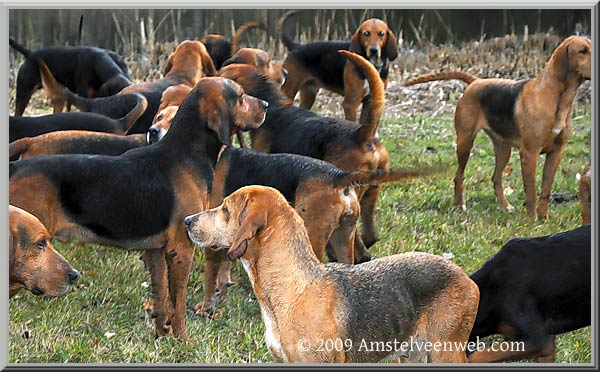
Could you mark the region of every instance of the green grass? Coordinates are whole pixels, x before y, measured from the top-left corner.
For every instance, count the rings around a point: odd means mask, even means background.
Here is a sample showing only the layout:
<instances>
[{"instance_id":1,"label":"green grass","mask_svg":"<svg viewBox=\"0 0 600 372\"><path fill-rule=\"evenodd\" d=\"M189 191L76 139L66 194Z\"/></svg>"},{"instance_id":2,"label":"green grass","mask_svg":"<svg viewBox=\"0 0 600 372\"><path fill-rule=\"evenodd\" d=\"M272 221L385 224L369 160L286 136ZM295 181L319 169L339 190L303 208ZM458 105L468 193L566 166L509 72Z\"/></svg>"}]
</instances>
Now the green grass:
<instances>
[{"instance_id":1,"label":"green grass","mask_svg":"<svg viewBox=\"0 0 600 372\"><path fill-rule=\"evenodd\" d=\"M150 298L150 290L141 284L150 280L137 253L91 245L81 248L68 244L56 243L56 247L74 266L84 272L80 285L64 297L48 300L23 291L10 301L9 359L13 363L69 362L122 363L258 363L272 361L265 345L259 307L250 288L247 276L239 266L234 266L233 277L239 284L232 287L221 318L212 320L193 316L193 305L203 298L203 254L198 250L189 286L187 320L189 334L197 340L193 344L169 338L154 340L152 319L143 311L142 303ZM498 208L490 181L494 162L491 142L482 132L477 138L466 173L466 193L467 211L463 212L452 206L453 178L456 164L452 115L441 115L436 117L424 116L394 120L384 118L378 133L392 156L392 167L403 167L442 164L447 171L434 177L384 186L378 204L377 224L381 239L372 249L374 258L409 251L423 251L436 254L453 253L453 260L470 275L511 236L531 237L572 229L580 225L580 207L575 198L560 204L550 203L550 219L545 222L533 222L525 216L518 153L514 150L509 166L514 170L505 176L505 186L515 191L507 198L517 209L510 214ZM591 122L589 106L577 106L573 122L574 130L554 182L553 193L575 197L577 187L576 175L589 160ZM591 331L590 327L558 337L557 362L589 363L591 359ZM538 185L542 166L541 162L538 167ZM22 336L28 329L29 339ZM107 332L115 334L107 338Z\"/></svg>"}]
</instances>

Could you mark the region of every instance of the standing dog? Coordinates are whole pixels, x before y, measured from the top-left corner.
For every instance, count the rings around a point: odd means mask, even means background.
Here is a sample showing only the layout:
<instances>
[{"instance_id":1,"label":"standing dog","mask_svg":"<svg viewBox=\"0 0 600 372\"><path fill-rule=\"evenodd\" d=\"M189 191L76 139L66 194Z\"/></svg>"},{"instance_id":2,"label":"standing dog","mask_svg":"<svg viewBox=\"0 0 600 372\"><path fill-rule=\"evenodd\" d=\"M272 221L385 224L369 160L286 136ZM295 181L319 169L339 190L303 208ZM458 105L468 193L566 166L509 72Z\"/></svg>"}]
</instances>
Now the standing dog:
<instances>
[{"instance_id":1,"label":"standing dog","mask_svg":"<svg viewBox=\"0 0 600 372\"><path fill-rule=\"evenodd\" d=\"M394 350L379 348L373 350L360 348L361 344L403 342L413 336L419 340L434 342L466 342L476 316L479 294L477 287L459 267L438 256L414 252L386 257L355 266L335 263L324 265L315 257L302 219L277 190L263 186L247 186L226 197L222 206L187 217L185 221L190 237L199 247L226 250L230 260L240 260L248 274L261 310L267 345L274 360L278 362L330 363L375 362L394 354ZM464 350L432 350L423 358L430 362L466 362ZM344 343L342 348L320 348L320 342L329 340ZM345 340L352 341L352 348L345 344Z\"/></svg>"},{"instance_id":2,"label":"standing dog","mask_svg":"<svg viewBox=\"0 0 600 372\"><path fill-rule=\"evenodd\" d=\"M344 96L343 104L346 120L356 121L358 106L363 103L360 119L359 123L365 123L368 110L370 89L363 72L353 63L345 59L338 51L343 50L348 50L369 60L377 70L380 77L386 87L389 71L389 62L395 60L398 54L398 48L396 38L385 22L375 18L364 21L355 32L350 42L344 41L325 41L313 42L302 45L296 43L287 31L289 17L296 12L288 12L279 21L282 41L290 52L282 65L289 73L285 83L282 88L287 97L293 99L300 91L300 107L310 109L313 105L320 87L324 88Z\"/></svg>"},{"instance_id":3,"label":"standing dog","mask_svg":"<svg viewBox=\"0 0 600 372\"><path fill-rule=\"evenodd\" d=\"M37 215L53 236L65 240L75 236L81 241L144 251L144 260L151 275L155 318L155 332L157 336L173 333L177 337L188 338L185 322L185 305L187 285L195 247L187 237L183 219L192 212L208 208L214 166L222 143L230 144L231 128L237 125L243 129L257 128L264 120L266 103L246 94L238 84L225 78L202 78L182 104L167 135L159 143L129 151L120 156L84 155L59 155L35 157L18 161L10 165L9 198L11 203Z\"/></svg>"},{"instance_id":4,"label":"standing dog","mask_svg":"<svg viewBox=\"0 0 600 372\"><path fill-rule=\"evenodd\" d=\"M40 49L32 52L9 37L9 45L25 56L26 60L20 67L17 77L16 90L16 100L15 115L19 117L23 114L33 92L42 87L38 66L38 60L45 62L61 84L80 95L85 97L106 96L113 95L132 83L127 68L121 56L112 51L99 48L83 46L57 46ZM61 112L64 107L54 106L55 113Z\"/></svg>"},{"instance_id":5,"label":"standing dog","mask_svg":"<svg viewBox=\"0 0 600 372\"><path fill-rule=\"evenodd\" d=\"M492 180L499 205L509 211L514 210L504 195L502 174L511 154L511 146L519 149L525 194L525 206L529 217L548 219L548 202L554 177L572 129L571 123L574 98L580 85L591 78L591 41L585 37L571 36L563 41L555 50L545 68L537 78L518 81L506 79L479 79L467 73L449 71L418 76L405 82L405 86L432 81L450 79L459 79L469 84L457 104L455 115L456 143L458 163L455 179L454 204L466 209L464 198L464 172L474 140L479 130L483 129L493 142L496 162ZM542 153L546 154L540 199L536 210L536 170L538 158Z\"/></svg>"},{"instance_id":6,"label":"standing dog","mask_svg":"<svg viewBox=\"0 0 600 372\"><path fill-rule=\"evenodd\" d=\"M64 295L80 276L79 272L71 267L69 263L55 250L51 243L52 237L42 223L33 215L19 208L9 205L9 235L8 239L9 245L9 297L13 297L20 289L25 289L36 295L46 295L52 297Z\"/></svg>"},{"instance_id":7,"label":"standing dog","mask_svg":"<svg viewBox=\"0 0 600 372\"><path fill-rule=\"evenodd\" d=\"M534 238L511 239L470 278L478 285L480 292L480 301L477 316L470 338L483 337L498 333L505 335L513 341L522 341L525 349L502 351L489 348L473 352L469 357L469 362L496 362L532 358L536 358L542 362L553 362L555 354L555 335L590 325L591 319L591 274L592 270L591 257L591 226L587 225L564 233Z\"/></svg>"}]
</instances>

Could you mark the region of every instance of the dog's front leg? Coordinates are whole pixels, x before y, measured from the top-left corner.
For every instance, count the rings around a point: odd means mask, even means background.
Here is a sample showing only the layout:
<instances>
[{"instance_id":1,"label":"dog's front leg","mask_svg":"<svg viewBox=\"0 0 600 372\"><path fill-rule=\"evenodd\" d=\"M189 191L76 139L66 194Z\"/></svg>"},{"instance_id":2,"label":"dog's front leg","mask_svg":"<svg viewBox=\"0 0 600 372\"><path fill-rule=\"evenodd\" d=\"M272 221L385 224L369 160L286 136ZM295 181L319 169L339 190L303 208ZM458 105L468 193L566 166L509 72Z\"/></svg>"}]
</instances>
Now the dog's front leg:
<instances>
[{"instance_id":1,"label":"dog's front leg","mask_svg":"<svg viewBox=\"0 0 600 372\"><path fill-rule=\"evenodd\" d=\"M537 219L536 205L536 177L537 159L539 155L539 152L530 150L523 147L521 147L520 152L521 167L525 194L525 207L528 215L534 219Z\"/></svg>"},{"instance_id":2,"label":"dog's front leg","mask_svg":"<svg viewBox=\"0 0 600 372\"><path fill-rule=\"evenodd\" d=\"M168 272L169 291L174 310L174 314L172 318L172 326L174 336L185 340L189 340L185 323L187 286L193 258L194 250L194 246L187 238L187 233L183 238L167 244L167 251L166 253Z\"/></svg>"},{"instance_id":3,"label":"dog's front leg","mask_svg":"<svg viewBox=\"0 0 600 372\"><path fill-rule=\"evenodd\" d=\"M548 203L551 192L552 186L557 169L563 154L564 146L556 150L549 153L547 153L544 165L542 180L542 186L539 203L537 209L538 218L545 220L548 218Z\"/></svg>"},{"instance_id":4,"label":"dog's front leg","mask_svg":"<svg viewBox=\"0 0 600 372\"><path fill-rule=\"evenodd\" d=\"M172 311L170 304L167 283L167 267L164 253L164 249L153 249L143 252L143 259L147 270L150 272L151 278L153 298L153 307L152 316L155 320L155 337L167 335L171 332L170 323L170 318Z\"/></svg>"}]
</instances>

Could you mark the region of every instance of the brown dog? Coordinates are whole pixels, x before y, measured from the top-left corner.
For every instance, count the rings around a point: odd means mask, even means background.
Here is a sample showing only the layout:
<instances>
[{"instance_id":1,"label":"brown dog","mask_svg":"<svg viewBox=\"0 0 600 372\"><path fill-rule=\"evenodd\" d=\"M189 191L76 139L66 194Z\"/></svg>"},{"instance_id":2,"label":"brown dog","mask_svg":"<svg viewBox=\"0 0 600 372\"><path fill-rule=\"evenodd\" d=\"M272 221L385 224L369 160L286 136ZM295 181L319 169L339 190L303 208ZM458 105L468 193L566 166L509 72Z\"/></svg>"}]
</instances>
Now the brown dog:
<instances>
[{"instance_id":1,"label":"brown dog","mask_svg":"<svg viewBox=\"0 0 600 372\"><path fill-rule=\"evenodd\" d=\"M17 161L10 164L9 199L12 204L36 214L54 236L63 240L78 237L80 241L144 251L144 260L151 275L155 321L155 335L160 336L169 334L188 339L185 318L187 285L195 247L188 239L183 220L190 213L208 208L213 169L223 143L230 144L231 131L234 126L250 129L261 125L264 119L267 103L245 94L242 88L231 80L217 77L201 78L182 104L167 135L159 143L129 151L120 156L60 155L37 157Z\"/></svg>"},{"instance_id":2,"label":"brown dog","mask_svg":"<svg viewBox=\"0 0 600 372\"><path fill-rule=\"evenodd\" d=\"M346 119L352 121L356 121L358 106L363 103L360 120L360 124L365 122L369 103L369 87L364 75L352 62L348 61L337 52L341 50L349 50L369 60L377 70L386 88L389 71L389 63L397 58L398 48L395 36L384 21L375 18L364 21L355 32L350 42L340 41L326 41L314 42L303 45L295 43L290 35L286 32L287 28L286 23L292 13L286 13L280 21L281 37L283 42L290 52L283 64L289 74L282 88L287 97L293 99L300 91L300 107L311 109L320 87L344 95L343 106Z\"/></svg>"},{"instance_id":3,"label":"brown dog","mask_svg":"<svg viewBox=\"0 0 600 372\"><path fill-rule=\"evenodd\" d=\"M584 169L583 173L580 179L578 191L578 198L580 202L581 206L582 214L582 225L591 224L591 197L592 193L591 186L591 164L588 164Z\"/></svg>"},{"instance_id":4,"label":"brown dog","mask_svg":"<svg viewBox=\"0 0 600 372\"><path fill-rule=\"evenodd\" d=\"M260 49L252 48L241 48L230 58L223 63L223 67L233 64L245 64L257 67L258 72L268 77L280 86L284 84L288 73L286 69L271 61L271 56L267 52Z\"/></svg>"},{"instance_id":5,"label":"brown dog","mask_svg":"<svg viewBox=\"0 0 600 372\"><path fill-rule=\"evenodd\" d=\"M450 71L424 75L410 79L403 85L407 86L430 81L449 79L459 79L469 84L457 104L455 115L456 142L458 163L455 179L454 204L466 208L464 200L464 172L476 134L482 128L493 142L496 160L495 168L492 180L499 205L509 211L513 209L505 197L501 175L511 155L511 146L519 148L525 193L525 206L529 217L548 219L548 203L555 174L572 129L571 122L574 99L578 88L584 81L591 79L591 43L589 39L573 35L563 41L556 49L539 77L528 80L517 81L506 79L479 79L467 73ZM536 170L538 158L541 153L546 154L540 199L536 211Z\"/></svg>"},{"instance_id":6,"label":"brown dog","mask_svg":"<svg viewBox=\"0 0 600 372\"><path fill-rule=\"evenodd\" d=\"M438 256L415 252L386 257L355 266L334 263L322 265L314 254L302 219L277 190L262 186L248 186L238 190L225 199L220 207L186 217L185 221L190 238L200 247L227 251L230 260L240 260L247 272L261 309L267 345L274 360L278 362L331 363L376 362L401 350L361 349L362 344L408 341L411 336L421 341L466 343L476 316L479 297L477 285L457 266ZM466 362L466 353L457 348L432 350L421 358L430 362ZM343 343L341 347L321 347L319 340Z\"/></svg>"},{"instance_id":7,"label":"brown dog","mask_svg":"<svg viewBox=\"0 0 600 372\"><path fill-rule=\"evenodd\" d=\"M146 134L148 143L154 143L159 141L166 133L170 127L173 119L179 107L187 95L191 91L190 87L184 84L180 84L169 87L162 94L159 110L154 118L151 126Z\"/></svg>"},{"instance_id":8,"label":"brown dog","mask_svg":"<svg viewBox=\"0 0 600 372\"><path fill-rule=\"evenodd\" d=\"M64 295L80 276L79 272L72 267L54 248L51 243L52 237L42 223L33 215L19 208L9 205L9 297L13 297L20 289L25 289L36 295L46 295L52 297Z\"/></svg>"}]
</instances>

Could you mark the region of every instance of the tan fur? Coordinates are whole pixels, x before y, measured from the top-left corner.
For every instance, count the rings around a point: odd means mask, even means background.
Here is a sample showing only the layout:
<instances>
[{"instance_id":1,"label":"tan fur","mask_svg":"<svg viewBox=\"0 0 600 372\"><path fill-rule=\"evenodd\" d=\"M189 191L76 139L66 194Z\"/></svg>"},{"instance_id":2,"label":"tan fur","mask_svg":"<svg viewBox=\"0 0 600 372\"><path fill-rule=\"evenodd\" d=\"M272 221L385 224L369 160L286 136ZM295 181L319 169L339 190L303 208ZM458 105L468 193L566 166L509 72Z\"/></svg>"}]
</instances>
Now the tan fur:
<instances>
[{"instance_id":1,"label":"tan fur","mask_svg":"<svg viewBox=\"0 0 600 372\"><path fill-rule=\"evenodd\" d=\"M583 173L580 179L578 191L578 198L580 202L581 206L582 214L582 225L591 224L591 198L592 194L591 179L592 179L591 172L591 164L588 164L584 169Z\"/></svg>"}]
</instances>

